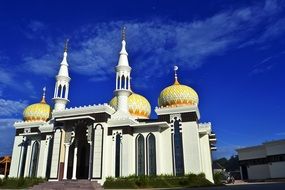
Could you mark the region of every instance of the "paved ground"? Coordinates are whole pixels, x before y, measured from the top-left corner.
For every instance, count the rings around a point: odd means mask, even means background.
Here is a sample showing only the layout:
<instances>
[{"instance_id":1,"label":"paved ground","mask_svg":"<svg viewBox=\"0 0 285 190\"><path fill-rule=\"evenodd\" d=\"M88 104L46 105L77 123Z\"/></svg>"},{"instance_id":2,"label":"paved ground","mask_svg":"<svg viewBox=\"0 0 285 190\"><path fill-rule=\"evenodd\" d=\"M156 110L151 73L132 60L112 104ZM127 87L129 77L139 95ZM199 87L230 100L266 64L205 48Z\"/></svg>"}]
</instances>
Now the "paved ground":
<instances>
[{"instance_id":1,"label":"paved ground","mask_svg":"<svg viewBox=\"0 0 285 190\"><path fill-rule=\"evenodd\" d=\"M258 183L252 183L236 184L223 186L215 187L196 188L191 188L187 190L285 190L285 182L279 182L281 183L275 182L262 182Z\"/></svg>"},{"instance_id":2,"label":"paved ground","mask_svg":"<svg viewBox=\"0 0 285 190\"><path fill-rule=\"evenodd\" d=\"M212 187L194 188L185 189L179 188L173 189L176 190L285 190L285 182L259 182L251 183L239 182L239 183L227 185L226 186ZM27 189L23 189L21 190L25 190ZM121 188L120 190L122 190ZM147 190L146 188L145 190ZM157 190L156 188L155 190Z\"/></svg>"}]
</instances>

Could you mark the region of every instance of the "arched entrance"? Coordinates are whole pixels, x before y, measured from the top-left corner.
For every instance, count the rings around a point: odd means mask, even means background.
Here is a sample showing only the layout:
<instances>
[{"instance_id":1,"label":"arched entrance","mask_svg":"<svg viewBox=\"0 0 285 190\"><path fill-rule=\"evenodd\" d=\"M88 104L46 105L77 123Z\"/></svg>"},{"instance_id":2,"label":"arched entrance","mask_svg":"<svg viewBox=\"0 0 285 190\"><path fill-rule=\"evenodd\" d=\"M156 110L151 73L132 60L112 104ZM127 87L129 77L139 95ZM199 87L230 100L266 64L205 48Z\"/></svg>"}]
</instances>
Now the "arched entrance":
<instances>
[{"instance_id":1,"label":"arched entrance","mask_svg":"<svg viewBox=\"0 0 285 190\"><path fill-rule=\"evenodd\" d=\"M73 142L70 147L69 150L68 162L67 175L67 179L72 179L72 176L74 168L74 156L75 148L77 148L76 177L76 179L88 179L89 167L90 146L89 145L86 134L87 134L87 126L85 122L78 122L75 126L75 136Z\"/></svg>"}]
</instances>

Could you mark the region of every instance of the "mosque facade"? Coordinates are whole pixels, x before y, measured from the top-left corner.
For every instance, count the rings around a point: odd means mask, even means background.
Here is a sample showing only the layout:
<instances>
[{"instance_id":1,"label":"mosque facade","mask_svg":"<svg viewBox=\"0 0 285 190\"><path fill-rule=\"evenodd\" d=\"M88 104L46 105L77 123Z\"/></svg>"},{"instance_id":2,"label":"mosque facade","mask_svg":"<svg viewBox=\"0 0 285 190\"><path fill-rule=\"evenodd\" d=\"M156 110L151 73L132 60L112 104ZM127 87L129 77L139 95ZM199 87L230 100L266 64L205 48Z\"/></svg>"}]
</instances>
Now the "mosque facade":
<instances>
[{"instance_id":1,"label":"mosque facade","mask_svg":"<svg viewBox=\"0 0 285 190\"><path fill-rule=\"evenodd\" d=\"M69 101L69 85L71 79L69 75L67 57L67 45L64 51L63 57L56 80L54 92L54 107L49 106L45 99L45 89L41 102L30 105L23 112L23 120L14 124L16 129L9 177L43 177L51 181L84 179L95 180L102 184L108 176L116 177L134 175L155 175L166 174L178 176L191 173L204 173L209 181L213 182L211 151L216 149L214 145L216 139L210 122L206 123L199 123L200 115L198 106L199 100L197 93L190 87L179 83L177 73L178 66L174 68L175 72L174 83L162 90L158 99L158 105L155 109L157 119L150 119L151 106L147 99L131 90L131 70L126 49L125 31L123 32L122 45L117 66L115 67L116 75L114 98L108 103L70 108L65 107Z\"/></svg>"}]
</instances>

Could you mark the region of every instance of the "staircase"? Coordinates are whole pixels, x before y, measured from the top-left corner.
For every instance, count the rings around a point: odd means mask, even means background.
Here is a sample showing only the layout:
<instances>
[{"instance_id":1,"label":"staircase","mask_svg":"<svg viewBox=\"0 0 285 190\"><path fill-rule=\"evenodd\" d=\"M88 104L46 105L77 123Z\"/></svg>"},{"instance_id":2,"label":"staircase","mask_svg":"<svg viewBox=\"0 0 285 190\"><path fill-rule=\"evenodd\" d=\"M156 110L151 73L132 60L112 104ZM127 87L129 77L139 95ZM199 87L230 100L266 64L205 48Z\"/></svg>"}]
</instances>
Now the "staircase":
<instances>
[{"instance_id":1,"label":"staircase","mask_svg":"<svg viewBox=\"0 0 285 190\"><path fill-rule=\"evenodd\" d=\"M103 188L99 183L95 181L83 180L64 180L62 181L51 181L33 186L31 189L34 190L79 190L77 189L84 190L102 190Z\"/></svg>"}]
</instances>

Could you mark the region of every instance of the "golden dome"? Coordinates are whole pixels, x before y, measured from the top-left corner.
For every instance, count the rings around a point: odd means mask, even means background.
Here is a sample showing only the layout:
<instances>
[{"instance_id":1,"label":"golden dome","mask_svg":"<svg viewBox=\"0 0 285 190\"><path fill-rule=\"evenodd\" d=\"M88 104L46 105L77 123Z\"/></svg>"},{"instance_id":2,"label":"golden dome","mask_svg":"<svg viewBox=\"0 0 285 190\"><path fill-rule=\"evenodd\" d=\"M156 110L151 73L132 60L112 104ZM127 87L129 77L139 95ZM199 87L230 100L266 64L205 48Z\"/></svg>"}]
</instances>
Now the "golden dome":
<instances>
[{"instance_id":1,"label":"golden dome","mask_svg":"<svg viewBox=\"0 0 285 190\"><path fill-rule=\"evenodd\" d=\"M165 88L160 94L158 101L159 108L160 107L164 107L168 106L173 107L177 107L189 105L198 105L199 99L198 94L190 87L185 85L181 85L178 81L176 76L174 84L170 86Z\"/></svg>"},{"instance_id":2,"label":"golden dome","mask_svg":"<svg viewBox=\"0 0 285 190\"><path fill-rule=\"evenodd\" d=\"M138 94L134 93L133 93L128 97L128 101L129 113L133 116L140 118L149 118L151 112L151 108L150 104L146 98ZM111 106L117 109L117 97L115 96L109 103Z\"/></svg>"},{"instance_id":3,"label":"golden dome","mask_svg":"<svg viewBox=\"0 0 285 190\"><path fill-rule=\"evenodd\" d=\"M24 121L46 121L50 118L51 112L51 107L47 104L45 100L45 96L44 95L40 103L37 103L30 105L26 108L25 109L23 113L24 119Z\"/></svg>"}]
</instances>

